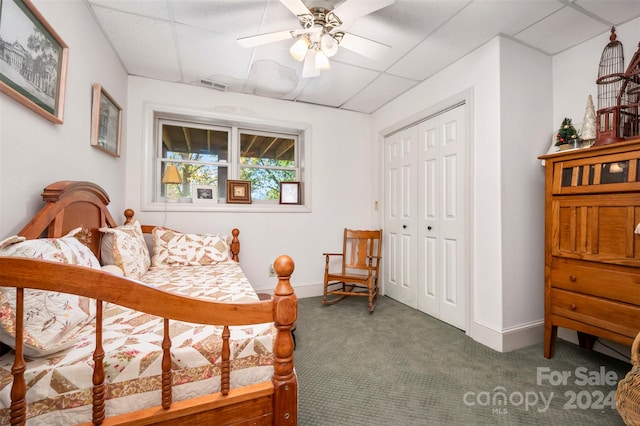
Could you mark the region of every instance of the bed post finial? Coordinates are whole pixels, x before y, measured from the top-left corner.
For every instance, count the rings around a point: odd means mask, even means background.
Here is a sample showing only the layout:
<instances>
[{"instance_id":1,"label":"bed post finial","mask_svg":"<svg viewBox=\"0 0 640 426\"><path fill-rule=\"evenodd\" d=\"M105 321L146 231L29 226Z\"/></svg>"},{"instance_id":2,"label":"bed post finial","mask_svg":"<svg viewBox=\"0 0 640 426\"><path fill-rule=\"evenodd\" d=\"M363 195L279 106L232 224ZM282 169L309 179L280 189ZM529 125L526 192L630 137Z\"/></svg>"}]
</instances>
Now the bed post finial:
<instances>
[{"instance_id":1,"label":"bed post finial","mask_svg":"<svg viewBox=\"0 0 640 426\"><path fill-rule=\"evenodd\" d=\"M296 398L290 395L298 395L297 380L293 368L293 339L291 331L295 324L297 317L297 298L290 283L290 277L294 270L294 262L292 258L282 254L275 261L273 266L278 278L278 283L275 289L273 298L275 325L277 332L274 350L274 373L272 381L274 388L274 424L283 425L297 425L297 409Z\"/></svg>"},{"instance_id":2,"label":"bed post finial","mask_svg":"<svg viewBox=\"0 0 640 426\"><path fill-rule=\"evenodd\" d=\"M239 262L239 258L240 244L238 237L239 233L240 233L239 229L235 228L232 231L232 239L230 244L230 248L232 259L233 260L237 262Z\"/></svg>"},{"instance_id":3,"label":"bed post finial","mask_svg":"<svg viewBox=\"0 0 640 426\"><path fill-rule=\"evenodd\" d=\"M125 219L125 224L130 224L132 221L135 214L134 210L132 209L127 209L124 211Z\"/></svg>"}]
</instances>

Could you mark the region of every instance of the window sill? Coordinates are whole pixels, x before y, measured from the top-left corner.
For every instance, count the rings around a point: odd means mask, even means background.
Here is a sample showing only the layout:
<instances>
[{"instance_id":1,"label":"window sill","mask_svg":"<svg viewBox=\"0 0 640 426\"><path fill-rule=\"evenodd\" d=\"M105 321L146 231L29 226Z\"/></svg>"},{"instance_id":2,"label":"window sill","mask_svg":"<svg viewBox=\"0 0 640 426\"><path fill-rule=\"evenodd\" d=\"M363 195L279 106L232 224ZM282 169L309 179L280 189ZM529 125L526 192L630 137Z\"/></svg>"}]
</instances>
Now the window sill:
<instances>
[{"instance_id":1,"label":"window sill","mask_svg":"<svg viewBox=\"0 0 640 426\"><path fill-rule=\"evenodd\" d=\"M180 202L154 202L143 206L141 211L164 212L162 211L173 212L219 212L254 213L307 213L311 212L311 206L264 203L239 204L233 203L202 203Z\"/></svg>"}]
</instances>

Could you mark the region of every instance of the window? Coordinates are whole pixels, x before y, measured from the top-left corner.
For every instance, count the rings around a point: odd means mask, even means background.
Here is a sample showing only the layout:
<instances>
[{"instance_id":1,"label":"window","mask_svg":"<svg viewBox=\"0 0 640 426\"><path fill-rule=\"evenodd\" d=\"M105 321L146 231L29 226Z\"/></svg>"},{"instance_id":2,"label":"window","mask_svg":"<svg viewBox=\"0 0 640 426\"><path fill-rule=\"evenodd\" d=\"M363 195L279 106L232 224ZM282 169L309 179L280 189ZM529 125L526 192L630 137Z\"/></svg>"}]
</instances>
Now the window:
<instances>
[{"instance_id":1,"label":"window","mask_svg":"<svg viewBox=\"0 0 640 426\"><path fill-rule=\"evenodd\" d=\"M280 181L296 181L298 176L296 165L296 137L291 135L257 133L243 129L240 133L240 180L251 180L252 200L280 200Z\"/></svg>"},{"instance_id":2,"label":"window","mask_svg":"<svg viewBox=\"0 0 640 426\"><path fill-rule=\"evenodd\" d=\"M301 166L304 162L304 139L307 129L287 127L261 122L244 122L213 117L198 117L170 112L154 111L153 116L153 154L152 179L148 179L148 185L153 188L147 207L153 208L154 203L164 203L168 201L180 202L179 209L183 210L207 208L212 209L258 209L262 207L275 210L291 210L292 206L280 205L280 182L304 182L304 170ZM226 205L227 180L251 181L251 204L240 206L236 204ZM192 192L195 185L206 185L214 190L218 203L199 203L188 206L194 198ZM179 173L179 177L167 172L175 166ZM301 205L306 205L304 195L301 195Z\"/></svg>"}]
</instances>

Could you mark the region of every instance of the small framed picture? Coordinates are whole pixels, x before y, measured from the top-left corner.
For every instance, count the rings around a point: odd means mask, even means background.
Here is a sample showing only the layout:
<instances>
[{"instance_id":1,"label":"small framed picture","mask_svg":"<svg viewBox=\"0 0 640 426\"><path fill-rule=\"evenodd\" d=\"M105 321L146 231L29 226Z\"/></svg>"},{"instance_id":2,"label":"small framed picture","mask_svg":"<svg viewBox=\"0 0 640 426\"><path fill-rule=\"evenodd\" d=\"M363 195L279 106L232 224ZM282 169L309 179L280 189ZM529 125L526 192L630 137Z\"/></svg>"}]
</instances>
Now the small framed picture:
<instances>
[{"instance_id":1,"label":"small framed picture","mask_svg":"<svg viewBox=\"0 0 640 426\"><path fill-rule=\"evenodd\" d=\"M280 182L280 204L300 204L300 182Z\"/></svg>"},{"instance_id":2,"label":"small framed picture","mask_svg":"<svg viewBox=\"0 0 640 426\"><path fill-rule=\"evenodd\" d=\"M91 128L91 145L114 156L119 157L120 153L122 110L116 101L98 84L93 84L93 91L92 119Z\"/></svg>"},{"instance_id":3,"label":"small framed picture","mask_svg":"<svg viewBox=\"0 0 640 426\"><path fill-rule=\"evenodd\" d=\"M192 188L192 198L194 203L205 203L214 204L218 202L218 196L217 185L208 185L194 184Z\"/></svg>"},{"instance_id":4,"label":"small framed picture","mask_svg":"<svg viewBox=\"0 0 640 426\"><path fill-rule=\"evenodd\" d=\"M249 204L252 202L251 197L251 181L233 180L227 180L227 192L226 199L227 203L244 203Z\"/></svg>"}]
</instances>

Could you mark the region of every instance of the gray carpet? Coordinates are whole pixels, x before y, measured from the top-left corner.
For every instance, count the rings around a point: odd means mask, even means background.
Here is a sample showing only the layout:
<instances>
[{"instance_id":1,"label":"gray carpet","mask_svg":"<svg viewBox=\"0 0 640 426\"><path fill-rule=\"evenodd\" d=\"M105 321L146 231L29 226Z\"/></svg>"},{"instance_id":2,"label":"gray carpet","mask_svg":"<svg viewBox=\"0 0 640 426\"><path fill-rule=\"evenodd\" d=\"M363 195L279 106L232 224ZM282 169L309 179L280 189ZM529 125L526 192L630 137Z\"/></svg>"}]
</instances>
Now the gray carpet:
<instances>
[{"instance_id":1,"label":"gray carpet","mask_svg":"<svg viewBox=\"0 0 640 426\"><path fill-rule=\"evenodd\" d=\"M612 401L617 386L590 382L594 380L604 381L601 371L616 383L631 369L629 364L593 351L589 351L559 339L557 344L555 357L550 360L544 359L542 343L508 353L500 353L475 342L459 330L386 297L381 297L374 313L369 315L365 298L348 298L335 305L323 307L319 297L300 299L296 335L295 361L299 384L299 425L588 425L623 425ZM553 384L545 377L538 386L538 368L547 368L552 379L566 371L570 373L565 384ZM501 393L506 396L506 402L499 398Z\"/></svg>"}]
</instances>

